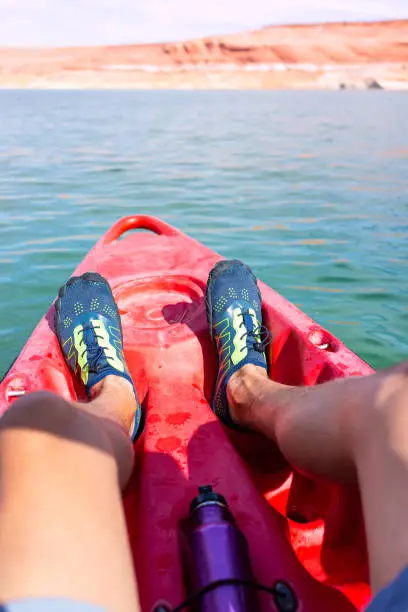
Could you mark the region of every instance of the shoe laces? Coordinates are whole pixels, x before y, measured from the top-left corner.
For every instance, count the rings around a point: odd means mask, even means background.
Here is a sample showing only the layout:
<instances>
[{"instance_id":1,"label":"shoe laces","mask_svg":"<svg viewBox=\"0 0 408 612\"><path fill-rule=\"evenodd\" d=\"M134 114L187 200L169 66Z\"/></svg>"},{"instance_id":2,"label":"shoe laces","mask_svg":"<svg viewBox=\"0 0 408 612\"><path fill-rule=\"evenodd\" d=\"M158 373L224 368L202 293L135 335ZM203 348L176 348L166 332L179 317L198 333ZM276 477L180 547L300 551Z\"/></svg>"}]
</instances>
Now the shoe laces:
<instances>
[{"instance_id":1,"label":"shoe laces","mask_svg":"<svg viewBox=\"0 0 408 612\"><path fill-rule=\"evenodd\" d=\"M239 316L242 316L242 321L240 327L245 327L245 331L240 338L241 340L246 337L248 346L248 339L251 343L250 347L258 352L263 353L265 352L266 348L272 341L272 336L269 330L263 325L254 326L252 317L248 310L239 314ZM241 352L246 348L242 347ZM248 320L249 326L247 323Z\"/></svg>"},{"instance_id":2,"label":"shoe laces","mask_svg":"<svg viewBox=\"0 0 408 612\"><path fill-rule=\"evenodd\" d=\"M105 354L103 349L96 340L102 337L97 335L91 323L88 323L83 326L82 333L85 346L81 356L82 356L87 352L88 361L89 367L89 372L99 372L98 364L100 360L105 358Z\"/></svg>"}]
</instances>

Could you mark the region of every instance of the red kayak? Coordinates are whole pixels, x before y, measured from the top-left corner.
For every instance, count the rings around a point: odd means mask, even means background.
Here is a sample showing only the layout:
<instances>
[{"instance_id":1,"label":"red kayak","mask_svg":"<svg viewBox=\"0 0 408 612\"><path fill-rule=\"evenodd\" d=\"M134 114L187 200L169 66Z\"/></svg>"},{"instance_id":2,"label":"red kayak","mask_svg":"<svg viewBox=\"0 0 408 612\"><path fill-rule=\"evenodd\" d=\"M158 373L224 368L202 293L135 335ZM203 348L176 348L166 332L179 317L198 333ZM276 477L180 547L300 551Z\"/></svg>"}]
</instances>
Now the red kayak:
<instances>
[{"instance_id":1,"label":"red kayak","mask_svg":"<svg viewBox=\"0 0 408 612\"><path fill-rule=\"evenodd\" d=\"M239 526L247 538L255 577L261 584L270 585L281 579L291 586L303 612L329 612L361 610L369 601L368 573L363 524L358 496L355 490L311 479L293 472L278 451L255 435L232 432L219 423L209 407L213 386L217 357L211 341L205 316L204 293L208 273L221 256L164 222L147 215L122 218L102 237L76 270L77 275L90 270L99 272L109 280L121 314L127 363L147 415L145 432L136 445L137 459L135 472L124 496L130 543L133 553L143 611L150 612L159 601L166 601L174 607L186 597L178 539L179 523L186 515L199 485L211 483L227 500ZM271 377L279 382L294 385L313 385L341 377L369 374L373 370L338 340L268 286L260 283L264 310L264 323L273 334L273 342L268 355ZM53 330L53 306L39 323L19 356L0 385L0 408L2 413L20 396L36 390L49 390L69 399L85 399L85 394L68 371ZM272 612L277 610L271 598L265 597L261 609Z\"/></svg>"}]
</instances>

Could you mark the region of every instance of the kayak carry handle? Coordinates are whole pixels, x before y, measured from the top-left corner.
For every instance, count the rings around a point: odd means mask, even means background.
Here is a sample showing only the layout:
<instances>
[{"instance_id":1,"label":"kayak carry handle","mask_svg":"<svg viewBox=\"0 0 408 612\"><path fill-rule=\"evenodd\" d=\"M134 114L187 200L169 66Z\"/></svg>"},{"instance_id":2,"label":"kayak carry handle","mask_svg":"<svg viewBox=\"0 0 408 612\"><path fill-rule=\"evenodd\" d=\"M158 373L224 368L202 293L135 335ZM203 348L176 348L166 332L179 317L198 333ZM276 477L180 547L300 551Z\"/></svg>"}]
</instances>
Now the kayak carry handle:
<instances>
[{"instance_id":1,"label":"kayak carry handle","mask_svg":"<svg viewBox=\"0 0 408 612\"><path fill-rule=\"evenodd\" d=\"M115 223L113 225L102 238L102 243L106 245L116 241L124 234L128 231L136 229L144 229L152 232L158 235L170 237L181 235L181 232L172 226L157 218L147 215L135 215L121 218Z\"/></svg>"}]
</instances>

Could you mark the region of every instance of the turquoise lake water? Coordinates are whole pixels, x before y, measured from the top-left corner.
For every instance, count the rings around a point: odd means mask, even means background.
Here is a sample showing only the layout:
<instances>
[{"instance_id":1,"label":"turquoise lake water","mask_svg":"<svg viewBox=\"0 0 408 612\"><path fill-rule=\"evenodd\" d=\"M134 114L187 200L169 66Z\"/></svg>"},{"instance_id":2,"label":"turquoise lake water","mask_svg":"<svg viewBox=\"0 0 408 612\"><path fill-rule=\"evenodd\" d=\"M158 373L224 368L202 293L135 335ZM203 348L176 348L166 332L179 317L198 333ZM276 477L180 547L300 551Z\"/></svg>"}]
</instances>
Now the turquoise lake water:
<instances>
[{"instance_id":1,"label":"turquoise lake water","mask_svg":"<svg viewBox=\"0 0 408 612\"><path fill-rule=\"evenodd\" d=\"M1 91L0 104L0 375L19 351L61 285L99 236L120 216L140 212L160 216L227 257L241 257L252 266L256 274L340 338L375 367L382 367L408 357L408 94L396 92L84 92Z\"/></svg>"}]
</instances>

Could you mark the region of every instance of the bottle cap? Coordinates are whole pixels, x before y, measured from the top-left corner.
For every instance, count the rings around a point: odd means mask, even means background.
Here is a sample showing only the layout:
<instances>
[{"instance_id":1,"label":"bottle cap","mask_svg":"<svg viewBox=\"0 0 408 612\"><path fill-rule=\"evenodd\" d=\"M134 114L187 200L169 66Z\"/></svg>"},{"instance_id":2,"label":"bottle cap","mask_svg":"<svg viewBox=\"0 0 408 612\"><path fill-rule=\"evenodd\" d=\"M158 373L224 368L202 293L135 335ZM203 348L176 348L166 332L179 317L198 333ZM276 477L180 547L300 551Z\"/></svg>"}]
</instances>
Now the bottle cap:
<instances>
[{"instance_id":1,"label":"bottle cap","mask_svg":"<svg viewBox=\"0 0 408 612\"><path fill-rule=\"evenodd\" d=\"M207 485L205 486L201 486L197 489L199 493L197 497L192 500L190 507L190 512L194 512L198 508L203 505L211 504L215 504L223 506L227 508L228 506L226 501L224 497L220 494L214 491L211 485Z\"/></svg>"}]
</instances>

